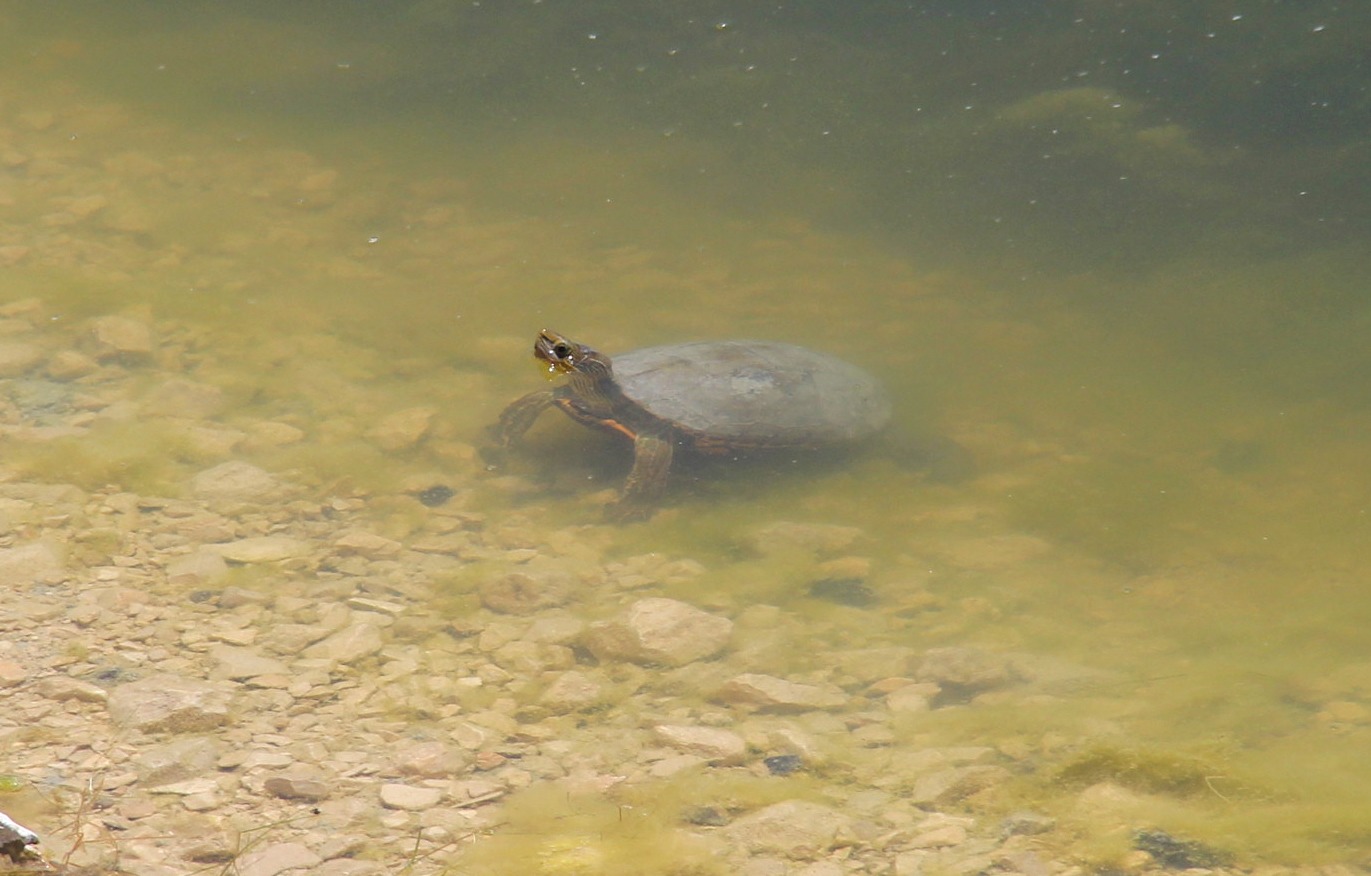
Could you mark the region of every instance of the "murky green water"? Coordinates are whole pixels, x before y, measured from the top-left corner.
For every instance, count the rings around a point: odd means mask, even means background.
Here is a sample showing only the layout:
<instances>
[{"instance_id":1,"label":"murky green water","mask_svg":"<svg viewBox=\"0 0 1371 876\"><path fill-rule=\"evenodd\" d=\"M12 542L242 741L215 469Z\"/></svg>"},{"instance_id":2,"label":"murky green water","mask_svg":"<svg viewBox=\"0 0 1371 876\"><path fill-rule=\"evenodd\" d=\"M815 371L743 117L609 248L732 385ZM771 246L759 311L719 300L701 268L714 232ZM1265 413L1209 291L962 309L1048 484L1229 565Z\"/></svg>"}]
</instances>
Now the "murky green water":
<instances>
[{"instance_id":1,"label":"murky green water","mask_svg":"<svg viewBox=\"0 0 1371 876\"><path fill-rule=\"evenodd\" d=\"M1140 793L1129 817L1234 850L1243 861L1366 860L1371 706L1368 467L1368 88L1363 56L1371 19L1352 3L1126 4L891 3L802 4L408 3L0 5L0 297L40 297L65 319L129 310L206 326L233 415L290 413L327 435L331 422L433 403L448 447L473 443L507 400L539 384L526 346L548 324L608 351L681 339L759 335L818 346L874 369L892 386L903 431L950 436L975 458L975 473L945 483L882 455L783 473L756 467L681 480L667 513L642 526L584 536L624 556L650 551L699 559L716 573L683 594L734 610L769 602L814 618L816 639L833 647L970 645L1042 655L1100 672L1027 709L1020 703L937 710L905 729L920 744L977 743L1035 756L1040 769L996 804L1053 813L1084 854L1111 842L1076 801L1082 787L1109 778ZM738 532L780 518L862 527L876 602L862 610L809 601L785 564L739 557ZM491 491L484 514L523 513L545 530L597 520L593 491L614 485L623 459L551 421L534 436L544 452L566 441L553 501L518 507ZM56 482L141 477L130 489L169 492L186 473L134 427L98 448L63 446L29 464ZM479 467L435 451L396 456L327 441L256 461L375 486L445 469L480 478ZM329 395L336 374L373 383L379 407L363 411ZM812 638L773 650L771 671L812 669Z\"/></svg>"}]
</instances>

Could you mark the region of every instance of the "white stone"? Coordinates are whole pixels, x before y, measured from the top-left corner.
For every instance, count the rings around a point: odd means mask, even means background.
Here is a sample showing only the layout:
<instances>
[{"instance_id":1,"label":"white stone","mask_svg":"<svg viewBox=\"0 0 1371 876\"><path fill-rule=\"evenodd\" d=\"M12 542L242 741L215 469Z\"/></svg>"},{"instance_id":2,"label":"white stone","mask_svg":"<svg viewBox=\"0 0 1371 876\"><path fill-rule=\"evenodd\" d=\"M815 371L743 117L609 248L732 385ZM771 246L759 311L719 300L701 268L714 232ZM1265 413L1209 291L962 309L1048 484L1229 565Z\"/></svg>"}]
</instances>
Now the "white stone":
<instances>
[{"instance_id":1,"label":"white stone","mask_svg":"<svg viewBox=\"0 0 1371 876\"><path fill-rule=\"evenodd\" d=\"M410 448L418 444L429 432L436 409L432 407L422 406L402 410L388 415L367 432L367 436L382 449L389 451L397 451Z\"/></svg>"},{"instance_id":2,"label":"white stone","mask_svg":"<svg viewBox=\"0 0 1371 876\"><path fill-rule=\"evenodd\" d=\"M848 829L850 818L836 809L803 800L786 800L738 818L724 830L733 841L753 852L775 852L790 855L805 853L821 853L831 846L837 833Z\"/></svg>"},{"instance_id":3,"label":"white stone","mask_svg":"<svg viewBox=\"0 0 1371 876\"><path fill-rule=\"evenodd\" d=\"M105 689L88 682L66 676L51 676L38 682L37 689L42 696L57 701L76 701L92 703L106 703L109 695Z\"/></svg>"},{"instance_id":4,"label":"white stone","mask_svg":"<svg viewBox=\"0 0 1371 876\"><path fill-rule=\"evenodd\" d=\"M619 618L590 625L585 644L597 658L626 660L637 663L678 666L715 656L727 646L731 637L733 625L727 618L710 614L683 602L664 598L648 598L634 602Z\"/></svg>"},{"instance_id":5,"label":"white stone","mask_svg":"<svg viewBox=\"0 0 1371 876\"><path fill-rule=\"evenodd\" d=\"M173 377L153 388L143 398L142 409L145 413L157 416L175 417L196 420L209 418L223 409L225 402L223 390L215 386L181 377Z\"/></svg>"},{"instance_id":6,"label":"white stone","mask_svg":"<svg viewBox=\"0 0 1371 876\"><path fill-rule=\"evenodd\" d=\"M893 714L908 714L925 712L930 709L930 701L924 684L913 684L896 689L887 695L885 699L887 707Z\"/></svg>"},{"instance_id":7,"label":"white stone","mask_svg":"<svg viewBox=\"0 0 1371 876\"><path fill-rule=\"evenodd\" d=\"M371 558L394 557L404 548L400 542L363 530L350 530L334 540L333 545L342 554L356 554Z\"/></svg>"},{"instance_id":8,"label":"white stone","mask_svg":"<svg viewBox=\"0 0 1371 876\"><path fill-rule=\"evenodd\" d=\"M443 793L440 789L414 786L397 783L385 783L381 787L379 796L383 807L394 810L415 811L427 809L437 805L441 801Z\"/></svg>"},{"instance_id":9,"label":"white stone","mask_svg":"<svg viewBox=\"0 0 1371 876\"><path fill-rule=\"evenodd\" d=\"M257 449L283 446L297 443L305 438L305 432L297 427L277 421L260 421L247 425L247 447Z\"/></svg>"},{"instance_id":10,"label":"white stone","mask_svg":"<svg viewBox=\"0 0 1371 876\"><path fill-rule=\"evenodd\" d=\"M209 655L218 664L214 672L214 676L238 680L267 675L284 675L289 673L288 667L281 661L263 656L248 648L228 645L221 645L210 648Z\"/></svg>"},{"instance_id":11,"label":"white stone","mask_svg":"<svg viewBox=\"0 0 1371 876\"><path fill-rule=\"evenodd\" d=\"M830 685L824 686L794 682L768 675L751 673L737 676L725 684L718 692L718 698L726 702L751 705L777 711L790 711L839 708L847 702L847 696L839 689Z\"/></svg>"},{"instance_id":12,"label":"white stone","mask_svg":"<svg viewBox=\"0 0 1371 876\"><path fill-rule=\"evenodd\" d=\"M384 644L380 630L376 625L364 622L354 624L336 632L304 650L304 656L317 659L325 659L344 664L350 663L380 651Z\"/></svg>"},{"instance_id":13,"label":"white stone","mask_svg":"<svg viewBox=\"0 0 1371 876\"><path fill-rule=\"evenodd\" d=\"M123 355L145 356L150 354L153 349L151 328L144 322L126 316L110 315L91 320L91 335L97 352L102 358Z\"/></svg>"},{"instance_id":14,"label":"white stone","mask_svg":"<svg viewBox=\"0 0 1371 876\"><path fill-rule=\"evenodd\" d=\"M263 469L249 463L238 460L231 460L197 473L191 480L192 490L201 497L215 499L249 499L263 497L277 490L279 486L277 479Z\"/></svg>"},{"instance_id":15,"label":"white stone","mask_svg":"<svg viewBox=\"0 0 1371 876\"><path fill-rule=\"evenodd\" d=\"M544 691L539 698L539 703L556 711L573 711L597 704L604 695L604 687L599 682L579 670L569 670L560 674Z\"/></svg>"},{"instance_id":16,"label":"white stone","mask_svg":"<svg viewBox=\"0 0 1371 876\"><path fill-rule=\"evenodd\" d=\"M209 583L218 580L228 574L228 566L223 554L212 550L200 550L195 553L177 558L167 564L166 571L168 579L178 583Z\"/></svg>"},{"instance_id":17,"label":"white stone","mask_svg":"<svg viewBox=\"0 0 1371 876\"><path fill-rule=\"evenodd\" d=\"M97 362L79 351L73 350L63 350L53 355L46 365L45 369L48 376L60 381L71 380L94 372L99 366Z\"/></svg>"},{"instance_id":18,"label":"white stone","mask_svg":"<svg viewBox=\"0 0 1371 876\"><path fill-rule=\"evenodd\" d=\"M22 375L33 369L44 357L43 350L36 345L17 341L0 341L0 378L10 378Z\"/></svg>"},{"instance_id":19,"label":"white stone","mask_svg":"<svg viewBox=\"0 0 1371 876\"><path fill-rule=\"evenodd\" d=\"M227 561L246 564L276 562L306 555L309 551L309 545L302 540L285 536L257 536L217 545L209 545L204 549L216 552Z\"/></svg>"},{"instance_id":20,"label":"white stone","mask_svg":"<svg viewBox=\"0 0 1371 876\"><path fill-rule=\"evenodd\" d=\"M64 575L63 565L57 551L47 543L39 541L16 547L0 549L0 581L4 581L10 590L24 590L34 583L49 583L61 580Z\"/></svg>"},{"instance_id":21,"label":"white stone","mask_svg":"<svg viewBox=\"0 0 1371 876\"><path fill-rule=\"evenodd\" d=\"M737 734L724 729L689 725L662 725L654 726L653 731L657 738L682 751L701 756L712 763L735 764L743 762L747 748L744 739Z\"/></svg>"},{"instance_id":22,"label":"white stone","mask_svg":"<svg viewBox=\"0 0 1371 876\"><path fill-rule=\"evenodd\" d=\"M313 868L323 863L323 859L302 843L294 842L287 842L270 845L260 849L249 850L237 858L233 864L233 870L236 876L275 876L289 870Z\"/></svg>"},{"instance_id":23,"label":"white stone","mask_svg":"<svg viewBox=\"0 0 1371 876\"><path fill-rule=\"evenodd\" d=\"M113 722L122 727L131 727L147 732L194 732L210 730L228 723L230 696L221 686L196 679L166 674L156 674L115 688L109 697L108 708Z\"/></svg>"}]
</instances>

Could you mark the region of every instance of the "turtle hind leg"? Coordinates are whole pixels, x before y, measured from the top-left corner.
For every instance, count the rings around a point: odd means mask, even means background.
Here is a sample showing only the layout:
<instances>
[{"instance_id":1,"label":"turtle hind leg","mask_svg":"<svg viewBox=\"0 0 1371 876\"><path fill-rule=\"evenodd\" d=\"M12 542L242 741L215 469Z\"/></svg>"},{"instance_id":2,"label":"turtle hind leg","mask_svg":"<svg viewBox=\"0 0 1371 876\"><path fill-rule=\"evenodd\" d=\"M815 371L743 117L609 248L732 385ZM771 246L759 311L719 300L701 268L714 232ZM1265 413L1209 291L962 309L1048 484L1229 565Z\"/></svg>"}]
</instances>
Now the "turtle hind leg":
<instances>
[{"instance_id":1,"label":"turtle hind leg","mask_svg":"<svg viewBox=\"0 0 1371 876\"><path fill-rule=\"evenodd\" d=\"M674 449L671 436L639 432L634 441L634 463L626 481L620 498L606 510L606 516L610 521L619 523L645 519L650 517L658 500L665 489L671 467Z\"/></svg>"}]
</instances>

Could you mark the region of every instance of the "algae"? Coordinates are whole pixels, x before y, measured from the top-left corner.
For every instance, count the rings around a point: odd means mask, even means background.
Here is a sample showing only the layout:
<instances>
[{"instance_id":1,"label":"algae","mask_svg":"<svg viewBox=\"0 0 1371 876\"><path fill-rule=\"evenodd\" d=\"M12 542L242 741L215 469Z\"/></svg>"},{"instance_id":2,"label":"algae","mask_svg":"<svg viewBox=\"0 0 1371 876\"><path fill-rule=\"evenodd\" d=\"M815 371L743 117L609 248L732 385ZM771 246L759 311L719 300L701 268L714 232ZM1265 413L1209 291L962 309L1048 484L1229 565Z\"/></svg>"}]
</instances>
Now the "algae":
<instances>
[{"instance_id":1,"label":"algae","mask_svg":"<svg viewBox=\"0 0 1371 876\"><path fill-rule=\"evenodd\" d=\"M1102 782L1113 782L1142 792L1193 795L1212 789L1210 778L1221 774L1222 770L1194 758L1179 754L1100 745L1092 747L1070 759L1056 771L1056 780L1069 786L1082 787Z\"/></svg>"},{"instance_id":2,"label":"algae","mask_svg":"<svg viewBox=\"0 0 1371 876\"><path fill-rule=\"evenodd\" d=\"M675 813L667 807L612 799L606 796L570 792L566 787L551 784L532 787L510 797L503 808L504 821L492 836L482 839L461 856L455 871L474 876L722 876L726 873L701 840L676 826Z\"/></svg>"}]
</instances>

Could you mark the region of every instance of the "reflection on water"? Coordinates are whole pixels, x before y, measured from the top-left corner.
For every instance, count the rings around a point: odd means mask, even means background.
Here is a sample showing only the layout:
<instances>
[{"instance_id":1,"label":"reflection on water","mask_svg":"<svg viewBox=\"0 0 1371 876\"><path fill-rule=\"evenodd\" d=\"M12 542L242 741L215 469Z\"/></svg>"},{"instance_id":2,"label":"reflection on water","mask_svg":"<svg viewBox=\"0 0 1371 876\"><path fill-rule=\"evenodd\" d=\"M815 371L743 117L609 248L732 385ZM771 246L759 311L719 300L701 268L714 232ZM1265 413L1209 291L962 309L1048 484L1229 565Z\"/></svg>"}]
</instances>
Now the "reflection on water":
<instances>
[{"instance_id":1,"label":"reflection on water","mask_svg":"<svg viewBox=\"0 0 1371 876\"><path fill-rule=\"evenodd\" d=\"M556 635L510 650L528 616L552 607L577 623L610 616L634 597L670 596L736 622L731 669L839 686L852 706L802 722L818 743L800 798L857 805L878 792L985 828L1022 809L1042 861L1206 866L1365 860L1371 680L1366 661L1367 415L1365 82L1357 63L1371 29L1364 10L1328 3L1233 8L1173 2L1117 7L942 2L727 9L726 4L526 4L0 6L0 305L6 549L61 542L66 554L37 556L41 574L120 568L133 519L191 519L205 545L252 538L325 539L343 559L310 574L378 576L368 562L396 564L390 584L353 598L413 600L415 618L386 625L386 671L348 681L371 693L407 672L459 672L472 655L499 654L483 684L520 690L520 732L496 696L458 685L386 694L391 719L433 723L481 713L507 746L471 743L498 786L515 739L535 789L500 816L518 830L475 821L472 865L500 873L499 857L548 872L610 872L677 827L659 808L604 848L538 826L569 816L536 784L538 759L662 722L738 728L759 763L779 733L743 706L709 700L719 668L705 662L656 677L632 664L602 669ZM687 469L653 522L620 530L597 523L627 458L568 423L539 423L528 459L492 474L476 455L483 431L507 401L541 384L527 346L549 324L610 352L698 337L767 336L821 348L880 373L900 401L899 430L953 439L976 460L971 476L940 483L896 455ZM684 807L733 804L685 822L703 828L789 797L758 777L643 770L636 785ZM260 518L157 503L204 498L197 475L245 459L296 492L251 494ZM227 585L317 599L299 544L276 542L284 580L236 558ZM549 743L548 676L575 671L596 689ZM534 589L560 597L501 614L482 588L525 563ZM570 836L614 830L643 798L586 806ZM458 646L427 638L424 610L452 617ZM709 856L692 838L653 867ZM930 750L962 785L932 789ZM405 836L407 804L390 801L385 826ZM456 497L443 511L421 500L436 483ZM238 607L242 630L260 622L275 607ZM99 501L128 518L96 526ZM618 752L632 765L660 738ZM221 643L250 648L252 635L219 633ZM359 752L395 740L349 738Z\"/></svg>"}]
</instances>

